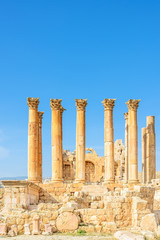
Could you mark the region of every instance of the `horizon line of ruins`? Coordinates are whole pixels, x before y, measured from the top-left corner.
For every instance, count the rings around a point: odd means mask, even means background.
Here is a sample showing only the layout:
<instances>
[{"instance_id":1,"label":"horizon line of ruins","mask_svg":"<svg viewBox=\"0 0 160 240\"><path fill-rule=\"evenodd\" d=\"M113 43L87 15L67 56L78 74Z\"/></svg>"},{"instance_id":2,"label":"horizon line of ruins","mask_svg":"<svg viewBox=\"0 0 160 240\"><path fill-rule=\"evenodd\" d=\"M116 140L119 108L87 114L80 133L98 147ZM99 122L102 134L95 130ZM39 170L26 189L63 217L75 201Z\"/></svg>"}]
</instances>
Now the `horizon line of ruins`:
<instances>
[{"instance_id":1,"label":"horizon line of ruins","mask_svg":"<svg viewBox=\"0 0 160 240\"><path fill-rule=\"evenodd\" d=\"M31 98L27 98L27 103L29 107L28 143L28 181L38 183L42 183L42 120L44 112L38 111L39 98ZM124 179L125 183L137 184L139 182L138 177L138 145L137 122L137 111L140 100L131 99L126 102L128 108L128 112L124 113L125 123L125 152ZM51 99L50 103L52 114L51 128L52 162L52 182L63 182L63 132L62 121L64 109L61 103L62 99ZM114 137L113 114L113 110L116 99L107 99L107 98L102 101L104 108L104 183L108 184L115 183L115 170L114 147ZM147 126L142 129L142 183L150 183L152 179L156 179L156 165L155 161L156 157L155 150L155 116L147 116ZM76 150L75 173L75 182L80 183L85 183L85 160L85 153L86 149L85 144L85 112L87 103L87 99L75 99L77 110L76 137Z\"/></svg>"}]
</instances>

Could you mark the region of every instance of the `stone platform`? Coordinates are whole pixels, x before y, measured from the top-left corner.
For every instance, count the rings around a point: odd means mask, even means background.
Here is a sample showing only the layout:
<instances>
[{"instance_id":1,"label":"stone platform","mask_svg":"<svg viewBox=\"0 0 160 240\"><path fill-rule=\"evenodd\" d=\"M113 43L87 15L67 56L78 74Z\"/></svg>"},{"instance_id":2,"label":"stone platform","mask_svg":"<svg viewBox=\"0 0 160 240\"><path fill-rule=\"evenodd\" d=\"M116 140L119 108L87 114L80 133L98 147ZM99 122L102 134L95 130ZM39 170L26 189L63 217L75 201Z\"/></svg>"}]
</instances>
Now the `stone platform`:
<instances>
[{"instance_id":1,"label":"stone platform","mask_svg":"<svg viewBox=\"0 0 160 240\"><path fill-rule=\"evenodd\" d=\"M12 228L16 228L18 234L24 234L27 228L30 233L34 233L36 227L38 234L47 233L47 231L56 232L68 232L75 233L79 230L89 233L113 233L119 230L129 229L157 231L159 227L159 214L153 210L154 203L155 187L137 185L137 186L122 184L113 184L114 191L110 189L111 184L107 186L93 184L91 185L85 185L81 183L74 183L70 184L64 183L52 183L36 185L27 181L4 181L5 190L4 197L4 206L0 213L0 229L7 227L6 234L10 231L13 233ZM21 203L21 197L24 196L27 201Z\"/></svg>"}]
</instances>

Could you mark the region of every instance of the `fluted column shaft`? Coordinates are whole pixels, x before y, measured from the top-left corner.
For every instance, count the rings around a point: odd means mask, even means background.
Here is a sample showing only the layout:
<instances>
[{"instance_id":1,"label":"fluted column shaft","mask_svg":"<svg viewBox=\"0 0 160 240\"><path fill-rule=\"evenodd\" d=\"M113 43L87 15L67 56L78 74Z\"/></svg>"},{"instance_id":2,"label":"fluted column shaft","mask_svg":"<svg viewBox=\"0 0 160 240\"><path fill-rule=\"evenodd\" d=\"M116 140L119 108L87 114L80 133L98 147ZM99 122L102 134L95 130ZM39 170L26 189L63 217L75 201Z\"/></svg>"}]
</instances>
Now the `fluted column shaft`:
<instances>
[{"instance_id":1,"label":"fluted column shaft","mask_svg":"<svg viewBox=\"0 0 160 240\"><path fill-rule=\"evenodd\" d=\"M129 183L137 183L138 181L138 136L137 119L137 110L140 100L134 100L130 99L127 103L129 115L129 147Z\"/></svg>"},{"instance_id":2,"label":"fluted column shaft","mask_svg":"<svg viewBox=\"0 0 160 240\"><path fill-rule=\"evenodd\" d=\"M126 113L124 113L125 121L125 181L127 184L128 180L128 112Z\"/></svg>"},{"instance_id":3,"label":"fluted column shaft","mask_svg":"<svg viewBox=\"0 0 160 240\"><path fill-rule=\"evenodd\" d=\"M146 139L146 173L146 182L149 183L151 182L151 180L156 178L156 171L155 154L155 117L153 116L147 116L147 122Z\"/></svg>"},{"instance_id":4,"label":"fluted column shaft","mask_svg":"<svg viewBox=\"0 0 160 240\"><path fill-rule=\"evenodd\" d=\"M146 183L146 128L142 128L142 183Z\"/></svg>"},{"instance_id":5,"label":"fluted column shaft","mask_svg":"<svg viewBox=\"0 0 160 240\"><path fill-rule=\"evenodd\" d=\"M42 120L44 112L38 112L39 122L39 134L38 138L39 150L39 158L38 167L38 171L39 181L42 182Z\"/></svg>"},{"instance_id":6,"label":"fluted column shaft","mask_svg":"<svg viewBox=\"0 0 160 240\"><path fill-rule=\"evenodd\" d=\"M39 126L38 128L39 123L38 116L38 110L39 98L27 98L27 103L29 107L29 116L28 135L28 180L30 181L37 182L39 181L38 170L38 160L39 156L38 151L39 146L38 144Z\"/></svg>"},{"instance_id":7,"label":"fluted column shaft","mask_svg":"<svg viewBox=\"0 0 160 240\"><path fill-rule=\"evenodd\" d=\"M52 131L52 181L57 182L61 182L62 180L62 155L61 138L62 133L61 116L61 99L51 99L50 104L52 111L52 127L51 125Z\"/></svg>"},{"instance_id":8,"label":"fluted column shaft","mask_svg":"<svg viewBox=\"0 0 160 240\"><path fill-rule=\"evenodd\" d=\"M104 106L104 146L105 164L104 162L105 169L104 182L109 183L113 183L115 178L114 165L114 137L113 118L113 110L115 99L104 99L104 101L102 102Z\"/></svg>"},{"instance_id":9,"label":"fluted column shaft","mask_svg":"<svg viewBox=\"0 0 160 240\"><path fill-rule=\"evenodd\" d=\"M85 99L76 99L77 113L77 119L76 136L76 182L85 182L85 109L87 104L87 100Z\"/></svg>"}]
</instances>

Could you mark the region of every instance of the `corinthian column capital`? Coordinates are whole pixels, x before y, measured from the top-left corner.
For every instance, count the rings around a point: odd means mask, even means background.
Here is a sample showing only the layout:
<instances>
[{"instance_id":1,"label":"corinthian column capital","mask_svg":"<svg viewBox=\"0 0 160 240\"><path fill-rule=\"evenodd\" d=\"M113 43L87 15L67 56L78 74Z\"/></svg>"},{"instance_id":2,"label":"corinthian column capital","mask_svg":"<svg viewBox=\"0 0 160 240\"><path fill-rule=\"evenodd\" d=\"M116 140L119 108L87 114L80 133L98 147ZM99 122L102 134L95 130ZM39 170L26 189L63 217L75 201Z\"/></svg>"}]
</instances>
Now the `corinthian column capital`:
<instances>
[{"instance_id":1,"label":"corinthian column capital","mask_svg":"<svg viewBox=\"0 0 160 240\"><path fill-rule=\"evenodd\" d=\"M102 102L104 107L104 110L113 110L115 104L115 100L117 99L106 99L108 98L104 99Z\"/></svg>"},{"instance_id":2,"label":"corinthian column capital","mask_svg":"<svg viewBox=\"0 0 160 240\"><path fill-rule=\"evenodd\" d=\"M126 102L126 103L128 107L129 110L137 111L137 109L139 105L139 102L142 100L139 100L131 99Z\"/></svg>"},{"instance_id":3,"label":"corinthian column capital","mask_svg":"<svg viewBox=\"0 0 160 240\"><path fill-rule=\"evenodd\" d=\"M40 121L41 119L42 121L43 117L44 112L40 112L39 110L38 115Z\"/></svg>"},{"instance_id":4,"label":"corinthian column capital","mask_svg":"<svg viewBox=\"0 0 160 240\"><path fill-rule=\"evenodd\" d=\"M61 117L63 113L63 112L67 109L63 108L63 106L61 106L60 111Z\"/></svg>"},{"instance_id":5,"label":"corinthian column capital","mask_svg":"<svg viewBox=\"0 0 160 240\"><path fill-rule=\"evenodd\" d=\"M85 111L85 108L87 104L87 99L75 99L76 104L77 108L77 111Z\"/></svg>"},{"instance_id":6,"label":"corinthian column capital","mask_svg":"<svg viewBox=\"0 0 160 240\"><path fill-rule=\"evenodd\" d=\"M50 99L50 105L52 110L60 110L61 108L61 103L62 99Z\"/></svg>"},{"instance_id":7,"label":"corinthian column capital","mask_svg":"<svg viewBox=\"0 0 160 240\"><path fill-rule=\"evenodd\" d=\"M128 120L128 112L124 113L124 116L125 120Z\"/></svg>"},{"instance_id":8,"label":"corinthian column capital","mask_svg":"<svg viewBox=\"0 0 160 240\"><path fill-rule=\"evenodd\" d=\"M30 109L37 109L39 104L39 98L34 98L28 97L27 99L27 103Z\"/></svg>"}]
</instances>

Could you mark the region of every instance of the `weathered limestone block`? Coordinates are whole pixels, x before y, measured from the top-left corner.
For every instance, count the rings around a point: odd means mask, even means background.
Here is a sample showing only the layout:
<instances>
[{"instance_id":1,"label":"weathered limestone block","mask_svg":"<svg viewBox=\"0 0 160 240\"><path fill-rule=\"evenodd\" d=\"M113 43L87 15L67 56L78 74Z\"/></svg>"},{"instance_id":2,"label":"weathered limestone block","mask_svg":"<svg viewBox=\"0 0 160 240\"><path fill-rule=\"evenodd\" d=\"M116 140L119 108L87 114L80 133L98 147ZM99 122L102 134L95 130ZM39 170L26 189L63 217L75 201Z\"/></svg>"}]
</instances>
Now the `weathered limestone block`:
<instances>
[{"instance_id":1,"label":"weathered limestone block","mask_svg":"<svg viewBox=\"0 0 160 240\"><path fill-rule=\"evenodd\" d=\"M147 201L147 208L151 210L152 212L153 208L154 198L155 193L155 189L154 187L138 186L134 186L134 190L133 192L134 196L140 197L142 199Z\"/></svg>"},{"instance_id":2,"label":"weathered limestone block","mask_svg":"<svg viewBox=\"0 0 160 240\"><path fill-rule=\"evenodd\" d=\"M85 233L94 233L95 231L95 227L92 225L88 225L86 226L81 226L78 228L87 232Z\"/></svg>"},{"instance_id":3,"label":"weathered limestone block","mask_svg":"<svg viewBox=\"0 0 160 240\"><path fill-rule=\"evenodd\" d=\"M117 230L117 226L116 226L115 222L106 222L102 229L102 232L105 233L112 233L116 231Z\"/></svg>"},{"instance_id":4,"label":"weathered limestone block","mask_svg":"<svg viewBox=\"0 0 160 240\"><path fill-rule=\"evenodd\" d=\"M11 231L12 229L15 233L16 236L18 234L18 230L17 225L12 225L11 227Z\"/></svg>"},{"instance_id":5,"label":"weathered limestone block","mask_svg":"<svg viewBox=\"0 0 160 240\"><path fill-rule=\"evenodd\" d=\"M102 226L98 225L95 226L95 231L96 233L100 233L102 230Z\"/></svg>"},{"instance_id":6,"label":"weathered limestone block","mask_svg":"<svg viewBox=\"0 0 160 240\"><path fill-rule=\"evenodd\" d=\"M9 230L8 235L9 237L13 237L17 235L15 233L13 230Z\"/></svg>"},{"instance_id":7,"label":"weathered limestone block","mask_svg":"<svg viewBox=\"0 0 160 240\"><path fill-rule=\"evenodd\" d=\"M136 211L137 212L139 210L146 210L147 206L147 201L144 200L138 197L134 197L132 198L133 200L132 207L132 211Z\"/></svg>"},{"instance_id":8,"label":"weathered limestone block","mask_svg":"<svg viewBox=\"0 0 160 240\"><path fill-rule=\"evenodd\" d=\"M68 202L67 205L69 208L73 208L75 210L79 209L78 208L78 204L75 202Z\"/></svg>"},{"instance_id":9,"label":"weathered limestone block","mask_svg":"<svg viewBox=\"0 0 160 240\"><path fill-rule=\"evenodd\" d=\"M140 225L141 229L145 231L150 231L154 232L157 231L159 222L158 221L156 214L152 213L150 214L148 214L143 217L142 218Z\"/></svg>"},{"instance_id":10,"label":"weathered limestone block","mask_svg":"<svg viewBox=\"0 0 160 240\"><path fill-rule=\"evenodd\" d=\"M74 231L77 229L78 229L78 217L74 214L70 212L63 212L63 213L59 215L56 221L56 225L57 229L61 232Z\"/></svg>"},{"instance_id":11,"label":"weathered limestone block","mask_svg":"<svg viewBox=\"0 0 160 240\"><path fill-rule=\"evenodd\" d=\"M98 203L96 202L92 202L91 204L91 208L96 209L98 208Z\"/></svg>"},{"instance_id":12,"label":"weathered limestone block","mask_svg":"<svg viewBox=\"0 0 160 240\"><path fill-rule=\"evenodd\" d=\"M128 231L119 231L115 233L114 236L116 239L121 240L145 240L144 236L132 233Z\"/></svg>"},{"instance_id":13,"label":"weathered limestone block","mask_svg":"<svg viewBox=\"0 0 160 240\"><path fill-rule=\"evenodd\" d=\"M140 225L140 221L142 217L149 213L150 213L152 212L148 209L147 208L147 201L142 199L138 197L132 197L132 226L135 227L139 227Z\"/></svg>"},{"instance_id":14,"label":"weathered limestone block","mask_svg":"<svg viewBox=\"0 0 160 240\"><path fill-rule=\"evenodd\" d=\"M41 211L46 210L50 211L54 211L58 210L61 206L61 204L53 203L54 204L50 203L41 203L39 204L38 205L38 210Z\"/></svg>"},{"instance_id":15,"label":"weathered limestone block","mask_svg":"<svg viewBox=\"0 0 160 240\"><path fill-rule=\"evenodd\" d=\"M156 231L157 232L155 232L157 237L160 237L160 225L159 225Z\"/></svg>"},{"instance_id":16,"label":"weathered limestone block","mask_svg":"<svg viewBox=\"0 0 160 240\"><path fill-rule=\"evenodd\" d=\"M24 225L25 224L25 220L22 218L17 218L16 221L17 225Z\"/></svg>"},{"instance_id":17,"label":"weathered limestone block","mask_svg":"<svg viewBox=\"0 0 160 240\"><path fill-rule=\"evenodd\" d=\"M37 204L38 204L39 197L39 193L40 187L37 185L27 181L10 180L6 181L2 181L2 183L5 187L4 203L4 207L7 209L11 209L18 208L27 209L30 205Z\"/></svg>"},{"instance_id":18,"label":"weathered limestone block","mask_svg":"<svg viewBox=\"0 0 160 240\"><path fill-rule=\"evenodd\" d=\"M0 235L7 235L7 224L5 223L0 223Z\"/></svg>"},{"instance_id":19,"label":"weathered limestone block","mask_svg":"<svg viewBox=\"0 0 160 240\"><path fill-rule=\"evenodd\" d=\"M44 235L52 235L54 231L55 232L56 232L56 228L54 227L50 224L45 224L45 232L41 233Z\"/></svg>"},{"instance_id":20,"label":"weathered limestone block","mask_svg":"<svg viewBox=\"0 0 160 240\"><path fill-rule=\"evenodd\" d=\"M43 224L49 224L49 219L47 215L46 217L47 213L46 215L42 217L42 220Z\"/></svg>"},{"instance_id":21,"label":"weathered limestone block","mask_svg":"<svg viewBox=\"0 0 160 240\"><path fill-rule=\"evenodd\" d=\"M62 207L58 210L59 214L60 214L64 212L73 212L74 210L74 208L72 207Z\"/></svg>"},{"instance_id":22,"label":"weathered limestone block","mask_svg":"<svg viewBox=\"0 0 160 240\"><path fill-rule=\"evenodd\" d=\"M12 224L11 229L8 233L8 236L11 237L17 236L18 232L17 225L13 225Z\"/></svg>"},{"instance_id":23,"label":"weathered limestone block","mask_svg":"<svg viewBox=\"0 0 160 240\"><path fill-rule=\"evenodd\" d=\"M142 233L145 238L145 239L150 240L155 240L156 238L156 234L150 231L143 231L140 233Z\"/></svg>"},{"instance_id":24,"label":"weathered limestone block","mask_svg":"<svg viewBox=\"0 0 160 240\"><path fill-rule=\"evenodd\" d=\"M56 212L52 212L50 220L56 220L58 216L58 211L54 211Z\"/></svg>"}]
</instances>

